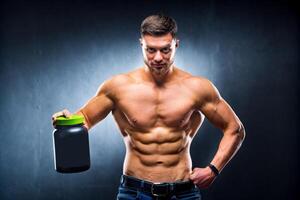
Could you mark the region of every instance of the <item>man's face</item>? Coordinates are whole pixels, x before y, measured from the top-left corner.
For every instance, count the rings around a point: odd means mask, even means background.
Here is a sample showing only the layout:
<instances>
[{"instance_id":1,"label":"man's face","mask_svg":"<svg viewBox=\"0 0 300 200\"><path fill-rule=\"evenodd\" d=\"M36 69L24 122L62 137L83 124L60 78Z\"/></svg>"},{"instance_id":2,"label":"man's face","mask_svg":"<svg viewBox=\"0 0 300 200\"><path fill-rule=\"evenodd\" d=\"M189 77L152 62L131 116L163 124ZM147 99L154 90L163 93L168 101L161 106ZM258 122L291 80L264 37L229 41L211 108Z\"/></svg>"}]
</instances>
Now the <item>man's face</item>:
<instances>
[{"instance_id":1,"label":"man's face","mask_svg":"<svg viewBox=\"0 0 300 200\"><path fill-rule=\"evenodd\" d=\"M145 63L148 67L151 72L159 76L164 75L168 72L171 65L173 65L175 52L178 45L179 40L173 38L171 34L169 33L167 34L162 36L158 36L144 35L140 40L140 41L142 48L144 60Z\"/></svg>"}]
</instances>

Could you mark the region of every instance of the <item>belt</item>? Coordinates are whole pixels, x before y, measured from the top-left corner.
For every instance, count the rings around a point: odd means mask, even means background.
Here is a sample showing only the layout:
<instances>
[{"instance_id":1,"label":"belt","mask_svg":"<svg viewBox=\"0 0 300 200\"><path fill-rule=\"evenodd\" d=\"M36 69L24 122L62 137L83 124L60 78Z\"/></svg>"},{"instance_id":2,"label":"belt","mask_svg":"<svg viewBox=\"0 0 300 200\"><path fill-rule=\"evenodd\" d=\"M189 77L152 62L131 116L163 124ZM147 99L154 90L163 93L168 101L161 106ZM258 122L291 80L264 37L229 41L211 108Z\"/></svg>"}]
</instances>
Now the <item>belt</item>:
<instances>
[{"instance_id":1,"label":"belt","mask_svg":"<svg viewBox=\"0 0 300 200\"><path fill-rule=\"evenodd\" d=\"M142 180L131 176L123 175L121 177L121 184L122 186L131 188L145 192L151 193L153 196L160 197L167 196L172 194L176 194L193 189L196 187L193 183L192 181L176 182L166 183L168 182L162 183L154 183L147 181Z\"/></svg>"}]
</instances>

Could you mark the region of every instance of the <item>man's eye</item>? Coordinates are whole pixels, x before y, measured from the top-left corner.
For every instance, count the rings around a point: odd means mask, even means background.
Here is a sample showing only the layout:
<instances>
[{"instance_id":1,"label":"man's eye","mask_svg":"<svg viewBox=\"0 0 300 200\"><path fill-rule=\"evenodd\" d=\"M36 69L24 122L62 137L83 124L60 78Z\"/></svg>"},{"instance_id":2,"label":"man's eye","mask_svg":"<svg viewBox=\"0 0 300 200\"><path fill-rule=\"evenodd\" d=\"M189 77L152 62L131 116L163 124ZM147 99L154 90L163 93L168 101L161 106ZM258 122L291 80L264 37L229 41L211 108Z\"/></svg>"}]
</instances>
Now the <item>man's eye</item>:
<instances>
[{"instance_id":1,"label":"man's eye","mask_svg":"<svg viewBox=\"0 0 300 200\"><path fill-rule=\"evenodd\" d=\"M165 48L161 50L163 53L169 53L171 49L169 48Z\"/></svg>"},{"instance_id":2,"label":"man's eye","mask_svg":"<svg viewBox=\"0 0 300 200\"><path fill-rule=\"evenodd\" d=\"M156 50L152 48L147 48L147 50L146 48L147 52L152 53L154 53Z\"/></svg>"}]
</instances>

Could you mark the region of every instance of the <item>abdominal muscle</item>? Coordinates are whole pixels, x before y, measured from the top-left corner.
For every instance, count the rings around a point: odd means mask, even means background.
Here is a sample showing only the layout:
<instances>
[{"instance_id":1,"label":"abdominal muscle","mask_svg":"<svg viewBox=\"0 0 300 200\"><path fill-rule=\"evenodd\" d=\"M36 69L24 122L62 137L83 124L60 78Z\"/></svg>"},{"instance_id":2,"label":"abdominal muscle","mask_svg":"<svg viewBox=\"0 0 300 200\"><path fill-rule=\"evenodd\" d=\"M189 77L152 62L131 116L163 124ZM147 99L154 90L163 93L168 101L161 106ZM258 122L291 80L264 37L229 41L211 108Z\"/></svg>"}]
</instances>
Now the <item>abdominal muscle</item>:
<instances>
[{"instance_id":1,"label":"abdominal muscle","mask_svg":"<svg viewBox=\"0 0 300 200\"><path fill-rule=\"evenodd\" d=\"M184 131L176 132L165 131L156 131L145 133L130 133L123 138L126 146L126 154L124 162L123 171L125 175L133 176L137 178L157 183L166 182L185 181L189 180L189 175L191 171L192 163L189 151L191 139Z\"/></svg>"}]
</instances>

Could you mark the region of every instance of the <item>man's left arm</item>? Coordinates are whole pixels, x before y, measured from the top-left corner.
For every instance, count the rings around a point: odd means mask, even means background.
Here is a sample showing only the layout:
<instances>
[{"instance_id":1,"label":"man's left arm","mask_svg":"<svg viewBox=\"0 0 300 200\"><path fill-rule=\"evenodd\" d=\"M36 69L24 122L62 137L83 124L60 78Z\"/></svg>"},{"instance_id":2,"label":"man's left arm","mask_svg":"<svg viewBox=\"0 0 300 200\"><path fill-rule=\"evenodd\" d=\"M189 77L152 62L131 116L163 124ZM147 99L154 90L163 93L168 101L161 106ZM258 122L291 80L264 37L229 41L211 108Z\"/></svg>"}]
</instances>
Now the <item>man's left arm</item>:
<instances>
[{"instance_id":1,"label":"man's left arm","mask_svg":"<svg viewBox=\"0 0 300 200\"><path fill-rule=\"evenodd\" d=\"M209 81L204 79L198 81L201 85L201 91L199 91L197 95L199 95L197 106L198 108L206 117L213 125L221 129L223 136L221 140L217 151L214 157L210 163L220 172L233 157L240 147L245 137L245 130L243 125L233 110L228 104L220 95L216 87ZM210 167L203 168L195 168L192 174L191 178L199 187L206 188L211 185L216 176L216 175Z\"/></svg>"}]
</instances>

